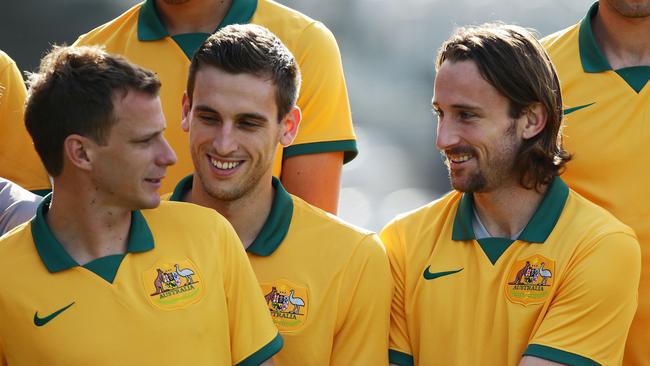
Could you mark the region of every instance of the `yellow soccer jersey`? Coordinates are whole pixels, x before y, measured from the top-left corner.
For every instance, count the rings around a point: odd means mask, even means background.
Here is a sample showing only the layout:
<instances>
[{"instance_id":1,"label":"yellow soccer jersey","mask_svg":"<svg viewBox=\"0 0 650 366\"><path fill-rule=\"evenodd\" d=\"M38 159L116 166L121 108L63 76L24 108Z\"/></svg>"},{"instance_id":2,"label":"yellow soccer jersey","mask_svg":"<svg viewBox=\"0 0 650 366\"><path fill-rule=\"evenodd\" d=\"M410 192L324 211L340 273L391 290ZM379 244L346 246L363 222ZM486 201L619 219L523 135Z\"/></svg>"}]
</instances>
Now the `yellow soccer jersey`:
<instances>
[{"instance_id":1,"label":"yellow soccer jersey","mask_svg":"<svg viewBox=\"0 0 650 366\"><path fill-rule=\"evenodd\" d=\"M274 175L279 177L283 158L305 154L340 151L344 152L344 163L352 160L357 152L347 93L338 46L332 33L322 24L300 13L269 0L233 0L231 7L218 28L231 24L251 23L264 26L279 37L296 58L302 74L302 85L297 103L303 114L299 132L292 146L278 149L274 165ZM186 88L188 72L192 54L210 34L204 33L195 33L170 36L158 16L153 0L147 0L130 9L117 18L80 37L75 44L80 45L102 44L110 52L126 56L130 61L155 71L162 81L161 99L168 126L165 136L177 154L178 163L168 169L168 178L163 183L162 192L171 192L175 183L194 170L188 145L188 138L180 127L182 95Z\"/></svg>"},{"instance_id":2,"label":"yellow soccer jersey","mask_svg":"<svg viewBox=\"0 0 650 366\"><path fill-rule=\"evenodd\" d=\"M630 67L613 71L596 44L591 28L591 19L599 9L596 2L582 21L574 26L547 37L543 41L556 67L560 79L565 109L565 146L574 157L563 176L570 186L585 197L613 213L616 217L634 229L642 249L642 272L640 286L639 307L630 331L625 353L625 365L650 365L650 333L647 329L650 325L650 205L644 204L642 197L647 197L647 188L650 184L650 155L645 152L650 144L650 88L647 84L650 77L650 66Z\"/></svg>"},{"instance_id":3,"label":"yellow soccer jersey","mask_svg":"<svg viewBox=\"0 0 650 366\"><path fill-rule=\"evenodd\" d=\"M28 190L50 189L49 178L35 150L31 139L24 125L24 107L26 95L25 85L19 70L13 60L5 53L0 50L0 132L0 146L2 146L0 154L0 176L12 180Z\"/></svg>"},{"instance_id":4,"label":"yellow soccer jersey","mask_svg":"<svg viewBox=\"0 0 650 366\"><path fill-rule=\"evenodd\" d=\"M50 199L49 194L40 206L34 219L8 233L0 242L0 265L12 278L0 287L0 364L19 365L257 365L277 352L282 346L282 341L267 312L259 287L235 232L226 220L210 210L187 204L163 202L158 209L133 212L127 254L107 256L80 266L68 255L49 229L44 218Z\"/></svg>"},{"instance_id":5,"label":"yellow soccer jersey","mask_svg":"<svg viewBox=\"0 0 650 366\"><path fill-rule=\"evenodd\" d=\"M453 192L437 201L394 220L380 233L388 253L395 282L395 293L391 311L390 362L401 365L517 365L525 354L569 365L617 365L621 362L626 336L636 308L640 263L639 246L632 231L604 210L570 190L560 179L556 178L533 216L517 240L490 238L476 240L472 226L473 196Z\"/></svg>"},{"instance_id":6,"label":"yellow soccer jersey","mask_svg":"<svg viewBox=\"0 0 650 366\"><path fill-rule=\"evenodd\" d=\"M275 195L270 214L260 233L247 250L250 261L259 281L269 311L284 340L284 347L273 359L276 365L387 365L388 333L392 283L388 261L384 248L376 235L356 228L286 192L278 180L274 178ZM179 183L171 199L179 200L191 189L192 181L191 175Z\"/></svg>"}]
</instances>

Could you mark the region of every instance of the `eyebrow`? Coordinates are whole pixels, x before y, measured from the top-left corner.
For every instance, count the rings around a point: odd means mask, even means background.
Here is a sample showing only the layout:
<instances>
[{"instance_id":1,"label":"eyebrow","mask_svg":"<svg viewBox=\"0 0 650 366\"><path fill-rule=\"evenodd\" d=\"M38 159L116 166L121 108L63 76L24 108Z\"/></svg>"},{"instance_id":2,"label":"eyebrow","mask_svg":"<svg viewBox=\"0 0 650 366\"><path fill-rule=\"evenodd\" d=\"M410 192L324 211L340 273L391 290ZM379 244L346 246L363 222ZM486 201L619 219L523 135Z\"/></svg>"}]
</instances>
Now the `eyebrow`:
<instances>
[{"instance_id":1,"label":"eyebrow","mask_svg":"<svg viewBox=\"0 0 650 366\"><path fill-rule=\"evenodd\" d=\"M480 107L468 104L453 104L452 103L451 108L458 110L483 111L481 107ZM439 108L439 107L438 103L434 101L433 103L432 101L432 107L435 108Z\"/></svg>"},{"instance_id":2,"label":"eyebrow","mask_svg":"<svg viewBox=\"0 0 650 366\"><path fill-rule=\"evenodd\" d=\"M166 128L166 126L164 126L163 129L155 131L145 135L139 136L134 137L131 141L133 142L144 141L152 138L159 135L163 134L163 133Z\"/></svg>"}]
</instances>

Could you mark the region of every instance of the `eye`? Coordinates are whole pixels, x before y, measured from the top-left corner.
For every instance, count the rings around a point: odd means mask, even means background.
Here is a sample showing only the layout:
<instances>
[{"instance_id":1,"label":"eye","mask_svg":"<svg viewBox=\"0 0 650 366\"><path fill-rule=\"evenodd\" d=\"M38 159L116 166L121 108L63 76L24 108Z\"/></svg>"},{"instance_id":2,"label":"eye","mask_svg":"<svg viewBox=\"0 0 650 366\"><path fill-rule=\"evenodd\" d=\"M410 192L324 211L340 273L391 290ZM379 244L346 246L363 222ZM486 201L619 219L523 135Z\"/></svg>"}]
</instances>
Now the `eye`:
<instances>
[{"instance_id":1,"label":"eye","mask_svg":"<svg viewBox=\"0 0 650 366\"><path fill-rule=\"evenodd\" d=\"M218 120L218 119L215 115L211 114L199 114L198 117L199 120L206 124L210 124L209 125L216 123Z\"/></svg>"},{"instance_id":2,"label":"eye","mask_svg":"<svg viewBox=\"0 0 650 366\"><path fill-rule=\"evenodd\" d=\"M253 120L240 120L238 123L239 126L246 129L252 129L256 128L260 126L260 123L257 122Z\"/></svg>"},{"instance_id":3,"label":"eye","mask_svg":"<svg viewBox=\"0 0 650 366\"><path fill-rule=\"evenodd\" d=\"M460 111L458 114L459 118L462 120L467 120L472 119L477 117L477 115L473 113L465 111Z\"/></svg>"}]
</instances>

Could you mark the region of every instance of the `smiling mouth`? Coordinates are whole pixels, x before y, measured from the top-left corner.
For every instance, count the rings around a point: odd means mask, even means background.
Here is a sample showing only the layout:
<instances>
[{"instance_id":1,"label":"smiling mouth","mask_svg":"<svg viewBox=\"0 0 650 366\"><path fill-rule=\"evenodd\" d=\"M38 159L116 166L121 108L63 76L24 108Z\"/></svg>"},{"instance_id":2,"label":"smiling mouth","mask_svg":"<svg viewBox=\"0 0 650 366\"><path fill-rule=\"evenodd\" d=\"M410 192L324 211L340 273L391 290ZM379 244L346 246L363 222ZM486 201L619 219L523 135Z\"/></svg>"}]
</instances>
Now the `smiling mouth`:
<instances>
[{"instance_id":1,"label":"smiling mouth","mask_svg":"<svg viewBox=\"0 0 650 366\"><path fill-rule=\"evenodd\" d=\"M229 161L219 160L215 158L209 156L209 159L213 167L214 167L219 170L225 170L223 171L231 170L239 166L242 162L243 161Z\"/></svg>"},{"instance_id":2,"label":"smiling mouth","mask_svg":"<svg viewBox=\"0 0 650 366\"><path fill-rule=\"evenodd\" d=\"M468 161L473 158L473 154L464 154L460 155L446 155L447 160L451 162L451 163L460 164L465 162Z\"/></svg>"}]
</instances>

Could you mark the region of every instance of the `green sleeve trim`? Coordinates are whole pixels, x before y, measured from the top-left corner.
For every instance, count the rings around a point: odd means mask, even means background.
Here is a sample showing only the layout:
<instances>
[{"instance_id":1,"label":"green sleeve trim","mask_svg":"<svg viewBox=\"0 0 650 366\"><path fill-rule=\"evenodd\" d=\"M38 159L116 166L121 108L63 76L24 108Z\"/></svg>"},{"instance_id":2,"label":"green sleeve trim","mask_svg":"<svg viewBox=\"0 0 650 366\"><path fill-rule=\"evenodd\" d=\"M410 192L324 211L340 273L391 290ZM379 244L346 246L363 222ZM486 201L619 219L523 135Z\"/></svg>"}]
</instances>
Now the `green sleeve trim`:
<instances>
[{"instance_id":1,"label":"green sleeve trim","mask_svg":"<svg viewBox=\"0 0 650 366\"><path fill-rule=\"evenodd\" d=\"M53 190L49 189L39 189L35 190L31 190L32 193L40 196L43 197L50 193Z\"/></svg>"},{"instance_id":2,"label":"green sleeve trim","mask_svg":"<svg viewBox=\"0 0 650 366\"><path fill-rule=\"evenodd\" d=\"M537 344L529 344L524 353L525 356L533 356L571 366L599 366L600 364L588 358L572 353Z\"/></svg>"},{"instance_id":3,"label":"green sleeve trim","mask_svg":"<svg viewBox=\"0 0 650 366\"><path fill-rule=\"evenodd\" d=\"M353 160L358 154L356 140L342 140L340 141L318 142L293 145L286 147L283 152L283 159L296 156L328 152L337 152L341 151L344 152L344 159L343 163L345 164Z\"/></svg>"},{"instance_id":4,"label":"green sleeve trim","mask_svg":"<svg viewBox=\"0 0 650 366\"><path fill-rule=\"evenodd\" d=\"M245 359L237 364L235 366L257 366L269 359L278 352L283 346L283 340L279 333L278 333L274 339L262 348Z\"/></svg>"},{"instance_id":5,"label":"green sleeve trim","mask_svg":"<svg viewBox=\"0 0 650 366\"><path fill-rule=\"evenodd\" d=\"M395 364L401 366L413 366L414 364L413 356L397 351L391 349L390 351L389 349L389 363Z\"/></svg>"}]
</instances>

